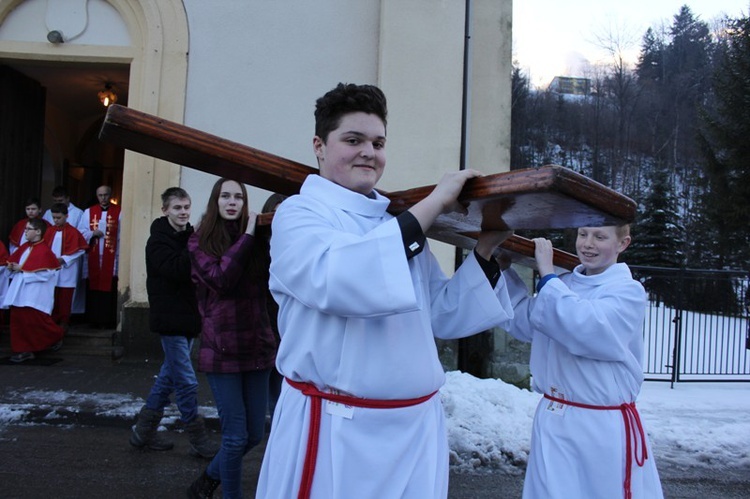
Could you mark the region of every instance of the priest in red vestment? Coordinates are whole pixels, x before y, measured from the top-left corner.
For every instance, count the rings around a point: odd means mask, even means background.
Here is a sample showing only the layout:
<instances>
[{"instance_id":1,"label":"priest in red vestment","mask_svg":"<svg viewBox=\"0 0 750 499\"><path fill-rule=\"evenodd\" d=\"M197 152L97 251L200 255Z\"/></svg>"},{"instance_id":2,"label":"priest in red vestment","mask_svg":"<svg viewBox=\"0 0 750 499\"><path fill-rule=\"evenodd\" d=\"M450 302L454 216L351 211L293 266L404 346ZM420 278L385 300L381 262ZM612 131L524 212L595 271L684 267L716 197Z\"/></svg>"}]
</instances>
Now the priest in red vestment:
<instances>
[{"instance_id":1,"label":"priest in red vestment","mask_svg":"<svg viewBox=\"0 0 750 499\"><path fill-rule=\"evenodd\" d=\"M11 274L11 281L2 304L3 307L10 307L11 348L14 353L9 360L16 362L21 362L35 358L35 352L49 349L56 350L62 345L63 329L54 322L50 315L54 300L54 290L57 280L59 265L57 258L49 247L42 239L47 226L43 220L34 218L28 221L25 229L27 242L9 256L7 266Z\"/></svg>"},{"instance_id":2,"label":"priest in red vestment","mask_svg":"<svg viewBox=\"0 0 750 499\"><path fill-rule=\"evenodd\" d=\"M86 209L80 219L78 229L89 244L89 251L86 257L87 262L84 266L84 274L88 279L87 314L89 322L95 327L108 327L112 328L116 326L117 283L119 244L120 207L111 202L112 188L104 185L96 189L98 204Z\"/></svg>"}]
</instances>

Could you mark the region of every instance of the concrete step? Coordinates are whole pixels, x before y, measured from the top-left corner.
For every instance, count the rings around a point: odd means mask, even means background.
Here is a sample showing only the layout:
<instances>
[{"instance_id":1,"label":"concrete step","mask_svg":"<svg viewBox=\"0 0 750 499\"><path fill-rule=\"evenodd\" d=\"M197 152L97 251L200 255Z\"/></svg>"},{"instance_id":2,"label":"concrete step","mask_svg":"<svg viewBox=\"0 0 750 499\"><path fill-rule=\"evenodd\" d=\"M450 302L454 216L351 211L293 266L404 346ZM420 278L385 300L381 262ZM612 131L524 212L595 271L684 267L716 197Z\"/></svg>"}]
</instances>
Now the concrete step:
<instances>
[{"instance_id":1,"label":"concrete step","mask_svg":"<svg viewBox=\"0 0 750 499\"><path fill-rule=\"evenodd\" d=\"M72 325L66 334L63 340L63 345L59 352L59 355L69 354L70 355L87 355L111 357L113 361L121 358L123 354L123 349L118 340L118 331L110 329L96 329L88 327L88 325ZM10 355L11 351L10 346L10 332L8 327L5 326L0 329L0 355Z\"/></svg>"}]
</instances>

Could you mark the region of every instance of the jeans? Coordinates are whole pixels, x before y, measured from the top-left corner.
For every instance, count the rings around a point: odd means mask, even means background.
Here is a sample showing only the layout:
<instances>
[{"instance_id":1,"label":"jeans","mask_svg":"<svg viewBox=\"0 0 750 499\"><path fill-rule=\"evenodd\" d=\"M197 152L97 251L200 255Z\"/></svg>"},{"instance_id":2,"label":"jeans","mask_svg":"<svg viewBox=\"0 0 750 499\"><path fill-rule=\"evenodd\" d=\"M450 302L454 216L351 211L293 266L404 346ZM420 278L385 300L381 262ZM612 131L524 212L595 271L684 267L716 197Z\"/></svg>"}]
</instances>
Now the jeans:
<instances>
[{"instance_id":1,"label":"jeans","mask_svg":"<svg viewBox=\"0 0 750 499\"><path fill-rule=\"evenodd\" d=\"M278 399L280 395L282 383L284 378L277 370L275 367L271 369L269 381L269 396L268 409L271 419L273 419L273 416Z\"/></svg>"},{"instance_id":2,"label":"jeans","mask_svg":"<svg viewBox=\"0 0 750 499\"><path fill-rule=\"evenodd\" d=\"M175 401L181 415L181 420L185 423L189 423L197 416L198 410L197 396L198 388L198 383L190 355L194 339L181 336L175 336L161 335L161 342L164 353L164 361L145 404L148 409L160 412L171 403L170 396L174 391Z\"/></svg>"},{"instance_id":3,"label":"jeans","mask_svg":"<svg viewBox=\"0 0 750 499\"><path fill-rule=\"evenodd\" d=\"M245 454L262 440L265 430L265 421L268 399L268 386L270 369L265 370L234 373L205 373L212 390L219 414L222 436L220 451L208 465L207 474L212 478L221 480L224 499L242 498L242 460Z\"/></svg>"}]
</instances>

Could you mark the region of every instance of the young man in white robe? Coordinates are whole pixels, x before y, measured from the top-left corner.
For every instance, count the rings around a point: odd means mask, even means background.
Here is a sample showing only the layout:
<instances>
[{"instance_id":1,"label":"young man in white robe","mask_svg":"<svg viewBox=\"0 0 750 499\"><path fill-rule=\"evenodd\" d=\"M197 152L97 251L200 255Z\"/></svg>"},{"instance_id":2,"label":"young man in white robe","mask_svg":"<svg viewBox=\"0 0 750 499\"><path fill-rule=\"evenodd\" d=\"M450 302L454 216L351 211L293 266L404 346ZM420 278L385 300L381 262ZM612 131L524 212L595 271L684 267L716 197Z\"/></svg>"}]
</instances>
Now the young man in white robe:
<instances>
[{"instance_id":1,"label":"young man in white robe","mask_svg":"<svg viewBox=\"0 0 750 499\"><path fill-rule=\"evenodd\" d=\"M67 223L77 229L84 211L72 203L67 189L63 186L56 186L51 193L52 205L59 203L65 204L68 210ZM83 275L83 265L78 264L78 272L77 281L74 289L73 300L71 308L71 313L76 314L83 314L86 310L86 282ZM54 225L51 207L44 212L43 219L48 222L51 226ZM85 261L85 256L80 259L81 264Z\"/></svg>"},{"instance_id":2,"label":"young man in white robe","mask_svg":"<svg viewBox=\"0 0 750 499\"><path fill-rule=\"evenodd\" d=\"M70 200L70 197L67 190L62 186L56 186L51 193L51 198L52 202L51 206L58 203L62 203L66 205L68 211L67 222L74 227L78 226L80 219L83 214L83 210L74 205ZM51 207L44 212L43 219L47 221L50 225L54 225Z\"/></svg>"},{"instance_id":3,"label":"young man in white robe","mask_svg":"<svg viewBox=\"0 0 750 499\"><path fill-rule=\"evenodd\" d=\"M69 326L75 291L79 283L80 269L83 256L88 248L86 241L78 230L68 222L68 206L64 203L54 203L50 209L52 215L53 225L45 231L44 239L50 247L61 265L55 290L55 304L51 315L53 320L67 333Z\"/></svg>"},{"instance_id":4,"label":"young man in white robe","mask_svg":"<svg viewBox=\"0 0 750 499\"><path fill-rule=\"evenodd\" d=\"M552 262L553 249L549 239L535 238L535 257L540 277L535 297L530 296L526 285L512 268L503 272L514 307L515 317L508 331L517 338L532 344L530 366L534 390L543 395L535 414L523 495L525 499L548 498L609 498L658 499L663 497L660 481L648 439L635 405L643 381L642 358L643 347L642 329L648 299L641 284L635 280L626 264L617 262L618 256L630 244L629 225L578 228L575 250L581 262L572 273L556 276Z\"/></svg>"},{"instance_id":5,"label":"young man in white robe","mask_svg":"<svg viewBox=\"0 0 750 499\"><path fill-rule=\"evenodd\" d=\"M511 319L512 310L497 263L491 258L493 250L511 233L483 232L475 249L450 280L445 276L429 249L424 234L440 213L465 210L456 200L466 180L480 174L470 169L446 174L430 195L396 218L385 211L390 201L374 190L386 164L386 101L379 88L368 85L340 84L317 101L314 149L321 175L309 175L299 194L282 202L272 224L270 289L279 306L278 322L281 338L276 367L286 379L276 408L257 490L257 498L310 497L324 499L447 498L449 453L442 406L438 391L445 381L434 338L456 339L483 331Z\"/></svg>"}]
</instances>

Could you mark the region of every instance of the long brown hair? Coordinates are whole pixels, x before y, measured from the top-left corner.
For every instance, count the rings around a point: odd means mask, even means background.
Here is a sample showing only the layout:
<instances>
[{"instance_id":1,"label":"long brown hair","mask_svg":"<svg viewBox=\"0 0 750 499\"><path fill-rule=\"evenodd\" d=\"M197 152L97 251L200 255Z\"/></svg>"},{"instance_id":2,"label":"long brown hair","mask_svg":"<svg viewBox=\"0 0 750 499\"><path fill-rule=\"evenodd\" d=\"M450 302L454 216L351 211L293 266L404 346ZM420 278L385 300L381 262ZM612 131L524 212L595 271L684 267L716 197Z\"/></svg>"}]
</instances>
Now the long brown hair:
<instances>
[{"instance_id":1,"label":"long brown hair","mask_svg":"<svg viewBox=\"0 0 750 499\"><path fill-rule=\"evenodd\" d=\"M245 185L232 179L220 178L213 186L207 205L206 210L200 221L197 231L199 239L199 248L203 251L219 258L235 242L236 238L246 230L249 217L249 200ZM220 215L218 205L218 201L223 184L230 181L235 182L239 185L243 196L244 202L238 222L239 233L233 236L230 232L227 225Z\"/></svg>"}]
</instances>

